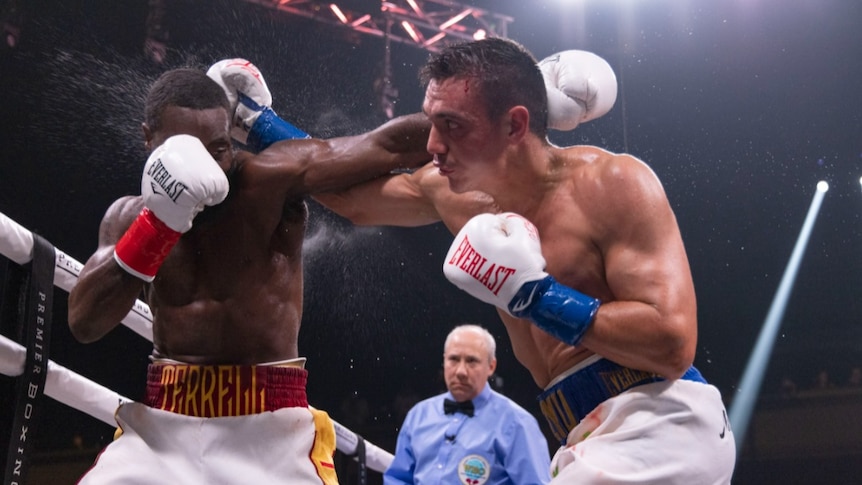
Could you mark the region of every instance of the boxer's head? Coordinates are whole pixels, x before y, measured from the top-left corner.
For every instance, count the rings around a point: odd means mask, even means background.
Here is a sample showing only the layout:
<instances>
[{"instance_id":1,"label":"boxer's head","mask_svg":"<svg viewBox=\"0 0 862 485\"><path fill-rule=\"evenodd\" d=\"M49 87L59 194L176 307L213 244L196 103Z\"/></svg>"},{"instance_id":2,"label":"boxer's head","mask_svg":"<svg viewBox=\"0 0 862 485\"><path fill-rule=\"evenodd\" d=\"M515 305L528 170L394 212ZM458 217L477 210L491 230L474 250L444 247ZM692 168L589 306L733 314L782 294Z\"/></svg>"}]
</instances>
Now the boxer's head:
<instances>
[{"instance_id":1,"label":"boxer's head","mask_svg":"<svg viewBox=\"0 0 862 485\"><path fill-rule=\"evenodd\" d=\"M496 121L514 106L524 106L530 113L529 130L542 138L546 135L547 117L547 93L541 72L533 55L522 46L514 41L500 38L488 38L486 39L452 45L431 56L426 64L420 70L420 79L425 86L434 83L439 84L444 81L452 79L463 79L476 88L475 95L479 96L490 119Z\"/></svg>"},{"instance_id":2,"label":"boxer's head","mask_svg":"<svg viewBox=\"0 0 862 485\"><path fill-rule=\"evenodd\" d=\"M541 72L533 56L517 43L506 39L493 38L450 46L432 57L422 69L420 76L427 84L422 109L432 123L426 149L433 155L440 174L447 177L450 189L457 194L477 190L494 196L511 189L504 176L512 163L523 159L524 152L546 139L547 111L547 93Z\"/></svg>"},{"instance_id":3,"label":"boxer's head","mask_svg":"<svg viewBox=\"0 0 862 485\"><path fill-rule=\"evenodd\" d=\"M145 121L142 126L148 151L151 151L170 137L179 134L193 135L200 139L214 158L226 169L230 166L231 151L229 103L223 89L203 72L195 69L175 69L162 74L150 88L145 107Z\"/></svg>"}]
</instances>

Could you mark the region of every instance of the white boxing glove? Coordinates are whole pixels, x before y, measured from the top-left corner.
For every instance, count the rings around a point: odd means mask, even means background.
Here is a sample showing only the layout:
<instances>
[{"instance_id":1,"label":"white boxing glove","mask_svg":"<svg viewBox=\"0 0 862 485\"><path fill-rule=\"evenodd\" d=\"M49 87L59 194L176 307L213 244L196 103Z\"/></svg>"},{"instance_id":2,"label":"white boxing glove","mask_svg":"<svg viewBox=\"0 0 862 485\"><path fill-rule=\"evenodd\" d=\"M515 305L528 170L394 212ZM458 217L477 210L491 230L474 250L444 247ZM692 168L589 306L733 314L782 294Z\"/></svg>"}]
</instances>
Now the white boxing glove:
<instances>
[{"instance_id":1,"label":"white boxing glove","mask_svg":"<svg viewBox=\"0 0 862 485\"><path fill-rule=\"evenodd\" d=\"M260 71L250 61L239 58L222 60L212 65L206 74L224 89L230 103L232 118L231 136L240 143L247 144L248 133L265 108L270 108L272 104L272 96Z\"/></svg>"},{"instance_id":2,"label":"white boxing glove","mask_svg":"<svg viewBox=\"0 0 862 485\"><path fill-rule=\"evenodd\" d=\"M600 301L559 283L544 270L546 262L541 252L541 245L537 229L530 221L514 213L478 215L469 220L457 235L447 254L443 267L444 275L455 285L481 301L492 304L512 316L529 319L538 327L557 339L570 345L578 345L593 322L600 305Z\"/></svg>"},{"instance_id":3,"label":"white boxing glove","mask_svg":"<svg viewBox=\"0 0 862 485\"><path fill-rule=\"evenodd\" d=\"M612 68L604 59L590 52L578 50L567 50L548 56L540 62L539 66L545 81L548 99L548 122L549 128L562 131L572 130L582 122L590 121L606 114L614 105L618 91L617 80Z\"/></svg>"},{"instance_id":4,"label":"white boxing glove","mask_svg":"<svg viewBox=\"0 0 862 485\"><path fill-rule=\"evenodd\" d=\"M219 61L208 69L207 75L223 88L230 102L232 114L231 131L232 138L254 153L260 152L276 142L289 139L300 139L309 138L309 135L289 122L279 117L271 108L272 96L259 70L249 61L239 58Z\"/></svg>"},{"instance_id":5,"label":"white boxing glove","mask_svg":"<svg viewBox=\"0 0 862 485\"><path fill-rule=\"evenodd\" d=\"M146 281L152 281L158 269L182 234L191 228L193 219L204 207L219 204L227 197L229 184L225 173L197 137L186 135L177 135L169 138L152 152L145 165L141 185L144 208L114 248L114 258L121 267L130 273Z\"/></svg>"},{"instance_id":6,"label":"white boxing glove","mask_svg":"<svg viewBox=\"0 0 862 485\"><path fill-rule=\"evenodd\" d=\"M524 283L545 278L548 274L544 272L545 262L536 228L530 221L514 213L488 214L472 217L459 232L450 248L443 266L444 275L454 284L476 298L508 312L510 303Z\"/></svg>"},{"instance_id":7,"label":"white boxing glove","mask_svg":"<svg viewBox=\"0 0 862 485\"><path fill-rule=\"evenodd\" d=\"M229 183L225 173L198 138L188 135L177 135L169 138L152 152L145 165L141 186L142 195L146 207L167 226L177 232L184 233L192 227L192 219L206 206L211 206L222 202L227 196L229 189Z\"/></svg>"}]
</instances>

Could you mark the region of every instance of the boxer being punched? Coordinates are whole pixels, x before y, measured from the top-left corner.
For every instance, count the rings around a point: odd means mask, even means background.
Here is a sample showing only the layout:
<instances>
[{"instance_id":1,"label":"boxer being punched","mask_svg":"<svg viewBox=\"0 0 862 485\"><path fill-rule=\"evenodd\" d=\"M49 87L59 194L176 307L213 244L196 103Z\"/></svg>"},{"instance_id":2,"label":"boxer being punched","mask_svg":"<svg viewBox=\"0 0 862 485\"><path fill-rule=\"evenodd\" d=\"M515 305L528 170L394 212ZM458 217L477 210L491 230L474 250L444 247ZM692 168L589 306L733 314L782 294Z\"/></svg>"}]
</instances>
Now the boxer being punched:
<instances>
[{"instance_id":1,"label":"boxer being punched","mask_svg":"<svg viewBox=\"0 0 862 485\"><path fill-rule=\"evenodd\" d=\"M720 393L692 367L697 337L696 300L690 268L676 220L659 180L647 165L632 155L612 153L594 146L555 147L547 139L547 128L570 129L609 110L616 97L616 79L604 60L580 51L565 51L538 62L520 45L504 39L488 39L448 47L432 57L420 73L427 85L423 110L433 125L426 145L435 161L413 173L387 176L339 193L316 195L318 200L358 224L411 226L442 221L457 235L443 264L445 275L460 288L497 307L512 342L514 353L544 391L540 397L541 409L561 445L552 462L552 483L611 483L712 484L729 483L736 455Z\"/></svg>"},{"instance_id":2,"label":"boxer being punched","mask_svg":"<svg viewBox=\"0 0 862 485\"><path fill-rule=\"evenodd\" d=\"M116 412L121 435L104 451L80 483L252 483L337 484L332 458L335 447L334 428L326 413L309 410L305 392L306 372L296 346L302 313L302 245L307 215L304 197L315 192L337 190L392 171L426 163L431 158L423 148L429 125L423 116L398 118L366 134L328 140L297 139L276 143L258 154L233 150L231 137L253 149L298 134L269 108L271 98L259 72L245 60L230 60L213 65L208 74L187 68L167 72L154 83L148 95L143 126L144 142L151 153L144 167L140 195L123 197L111 205L102 220L97 251L87 261L69 298L69 323L75 338L92 343L113 329L130 310L136 298L142 295L153 311L154 357L149 372L145 404L125 404Z\"/></svg>"}]
</instances>

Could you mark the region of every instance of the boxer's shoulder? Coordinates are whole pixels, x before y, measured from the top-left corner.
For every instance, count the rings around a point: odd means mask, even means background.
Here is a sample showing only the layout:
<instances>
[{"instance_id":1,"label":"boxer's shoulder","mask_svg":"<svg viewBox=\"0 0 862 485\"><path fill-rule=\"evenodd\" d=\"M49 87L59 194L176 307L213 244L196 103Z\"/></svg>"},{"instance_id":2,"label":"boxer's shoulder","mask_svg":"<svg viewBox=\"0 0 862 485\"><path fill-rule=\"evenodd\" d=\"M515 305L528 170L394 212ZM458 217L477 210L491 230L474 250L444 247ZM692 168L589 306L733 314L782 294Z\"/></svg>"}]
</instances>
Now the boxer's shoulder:
<instances>
[{"instance_id":1,"label":"boxer's shoulder","mask_svg":"<svg viewBox=\"0 0 862 485\"><path fill-rule=\"evenodd\" d=\"M102 221L102 230L116 230L121 232L126 230L144 207L143 197L139 195L135 196L129 195L118 198L114 201L105 212Z\"/></svg>"},{"instance_id":2,"label":"boxer's shoulder","mask_svg":"<svg viewBox=\"0 0 862 485\"><path fill-rule=\"evenodd\" d=\"M591 187L600 190L630 188L635 185L651 184L657 181L655 174L649 166L641 160L631 155L615 153L595 146L582 145L559 149L555 158L555 165L565 170L569 177L577 182L579 190L586 190Z\"/></svg>"}]
</instances>

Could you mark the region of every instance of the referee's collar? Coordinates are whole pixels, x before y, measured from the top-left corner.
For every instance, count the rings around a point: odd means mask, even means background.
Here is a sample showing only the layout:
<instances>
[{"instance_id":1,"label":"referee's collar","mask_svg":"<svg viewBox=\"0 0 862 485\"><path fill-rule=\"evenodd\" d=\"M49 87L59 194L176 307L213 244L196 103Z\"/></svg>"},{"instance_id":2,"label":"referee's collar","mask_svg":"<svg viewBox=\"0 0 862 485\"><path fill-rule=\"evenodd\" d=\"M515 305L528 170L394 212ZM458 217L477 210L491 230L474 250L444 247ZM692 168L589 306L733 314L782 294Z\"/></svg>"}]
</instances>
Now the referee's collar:
<instances>
[{"instance_id":1,"label":"referee's collar","mask_svg":"<svg viewBox=\"0 0 862 485\"><path fill-rule=\"evenodd\" d=\"M481 392L474 398L472 400L475 410L478 411L482 409L486 405L490 399L493 391L492 390L490 384L486 382ZM453 395L448 391L444 394L444 398L448 399L455 400Z\"/></svg>"}]
</instances>

